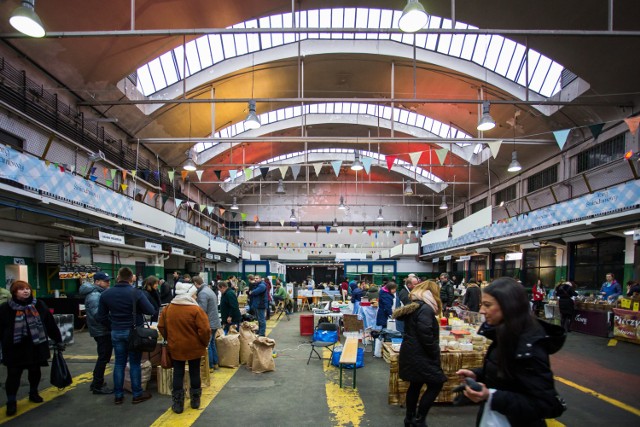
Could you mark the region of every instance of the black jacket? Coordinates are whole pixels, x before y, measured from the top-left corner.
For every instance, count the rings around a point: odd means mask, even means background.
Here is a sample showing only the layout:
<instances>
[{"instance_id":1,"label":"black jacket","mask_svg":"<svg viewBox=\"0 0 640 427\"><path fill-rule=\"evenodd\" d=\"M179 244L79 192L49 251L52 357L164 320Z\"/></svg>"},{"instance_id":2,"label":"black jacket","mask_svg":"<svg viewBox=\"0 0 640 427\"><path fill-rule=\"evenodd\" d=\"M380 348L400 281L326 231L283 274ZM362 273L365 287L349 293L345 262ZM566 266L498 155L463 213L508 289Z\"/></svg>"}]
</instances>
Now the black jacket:
<instances>
[{"instance_id":1,"label":"black jacket","mask_svg":"<svg viewBox=\"0 0 640 427\"><path fill-rule=\"evenodd\" d=\"M403 305L407 305L411 303L409 295L410 295L410 291L407 286L406 284L399 287L398 293L398 297L402 303Z\"/></svg>"},{"instance_id":2,"label":"black jacket","mask_svg":"<svg viewBox=\"0 0 640 427\"><path fill-rule=\"evenodd\" d=\"M7 302L0 305L0 340L2 344L2 362L7 366L18 366L25 367L33 365L47 366L47 361L50 357L49 345L46 341L35 346L31 340L24 340L20 343L16 344L13 343L13 336L15 323L16 311L11 308ZM42 300L37 299L35 306L39 313L45 330L48 337L57 343L62 342L62 337L53 317L46 305Z\"/></svg>"},{"instance_id":3,"label":"black jacket","mask_svg":"<svg viewBox=\"0 0 640 427\"><path fill-rule=\"evenodd\" d=\"M454 286L452 280L448 280L441 284L440 297L443 307L451 307L455 298L454 291Z\"/></svg>"},{"instance_id":4,"label":"black jacket","mask_svg":"<svg viewBox=\"0 0 640 427\"><path fill-rule=\"evenodd\" d=\"M467 288L464 296L463 303L465 305L469 308L470 311L477 312L479 311L480 304L481 298L481 292L480 287L476 284L470 284Z\"/></svg>"},{"instance_id":5,"label":"black jacket","mask_svg":"<svg viewBox=\"0 0 640 427\"><path fill-rule=\"evenodd\" d=\"M558 304L561 314L568 315L573 315L575 311L575 304L572 298L573 297L577 296L577 294L570 285L565 284L559 285L556 289L556 295L558 298Z\"/></svg>"},{"instance_id":6,"label":"black jacket","mask_svg":"<svg viewBox=\"0 0 640 427\"><path fill-rule=\"evenodd\" d=\"M444 383L447 379L441 368L439 341L439 325L433 309L422 301L418 301L402 307L394 312L393 317L404 322L404 334L399 357L399 377L406 381L421 383Z\"/></svg>"},{"instance_id":7,"label":"black jacket","mask_svg":"<svg viewBox=\"0 0 640 427\"><path fill-rule=\"evenodd\" d=\"M155 310L155 314L151 318L152 323L158 321L159 310L161 305L161 298L159 293L157 290L153 290L149 291L145 289L143 292Z\"/></svg>"},{"instance_id":8,"label":"black jacket","mask_svg":"<svg viewBox=\"0 0 640 427\"><path fill-rule=\"evenodd\" d=\"M493 395L491 408L505 415L512 426L527 427L542 427L546 425L544 419L559 417L564 410L557 397L548 355L559 351L564 343L566 336L563 328L538 320L536 327L521 334L515 352L509 361L512 378L499 378L498 373L496 328L483 323L478 333L494 341L487 351L482 368L474 370L478 381L484 383L488 388L497 390ZM478 423L485 405L481 405L478 417Z\"/></svg>"},{"instance_id":9,"label":"black jacket","mask_svg":"<svg viewBox=\"0 0 640 427\"><path fill-rule=\"evenodd\" d=\"M229 288L220 296L220 315L222 323L226 325L228 316L232 318L231 323L239 323L241 320L241 314L239 308L237 297L233 289Z\"/></svg>"}]
</instances>

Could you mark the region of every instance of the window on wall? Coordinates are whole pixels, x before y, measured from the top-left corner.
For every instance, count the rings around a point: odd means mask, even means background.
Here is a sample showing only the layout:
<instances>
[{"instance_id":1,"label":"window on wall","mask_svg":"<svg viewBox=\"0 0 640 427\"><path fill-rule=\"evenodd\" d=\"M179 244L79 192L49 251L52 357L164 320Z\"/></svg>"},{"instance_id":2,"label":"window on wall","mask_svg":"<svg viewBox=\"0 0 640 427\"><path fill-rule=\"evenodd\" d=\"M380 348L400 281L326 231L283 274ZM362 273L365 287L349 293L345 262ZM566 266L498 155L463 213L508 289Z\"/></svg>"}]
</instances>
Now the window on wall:
<instances>
[{"instance_id":1,"label":"window on wall","mask_svg":"<svg viewBox=\"0 0 640 427\"><path fill-rule=\"evenodd\" d=\"M601 239L578 243L574 244L571 249L571 264L572 278L577 284L578 288L588 291L597 291L605 280L606 273L613 273L617 281L623 285L625 242L623 238L615 238Z\"/></svg>"},{"instance_id":2,"label":"window on wall","mask_svg":"<svg viewBox=\"0 0 640 427\"><path fill-rule=\"evenodd\" d=\"M487 207L487 198L485 198L471 204L471 212L472 214L477 212Z\"/></svg>"},{"instance_id":3,"label":"window on wall","mask_svg":"<svg viewBox=\"0 0 640 427\"><path fill-rule=\"evenodd\" d=\"M558 165L556 164L527 178L527 192L530 193L542 188L546 187L557 182L558 176L557 172L558 170Z\"/></svg>"},{"instance_id":4,"label":"window on wall","mask_svg":"<svg viewBox=\"0 0 640 427\"><path fill-rule=\"evenodd\" d=\"M576 157L576 167L577 173L580 173L623 157L625 152L625 137L626 133L617 135L580 153Z\"/></svg>"},{"instance_id":5,"label":"window on wall","mask_svg":"<svg viewBox=\"0 0 640 427\"><path fill-rule=\"evenodd\" d=\"M465 209L463 208L458 210L453 213L453 222L455 223L465 218Z\"/></svg>"},{"instance_id":6,"label":"window on wall","mask_svg":"<svg viewBox=\"0 0 640 427\"><path fill-rule=\"evenodd\" d=\"M517 274L516 261L506 261L506 252L492 254L492 274L491 278L493 279L501 277L511 277L515 278Z\"/></svg>"},{"instance_id":7,"label":"window on wall","mask_svg":"<svg viewBox=\"0 0 640 427\"><path fill-rule=\"evenodd\" d=\"M473 256L469 262L469 277L481 282L488 279L486 272L486 256Z\"/></svg>"},{"instance_id":8,"label":"window on wall","mask_svg":"<svg viewBox=\"0 0 640 427\"><path fill-rule=\"evenodd\" d=\"M544 247L524 250L523 257L523 284L527 289L531 289L538 280L542 280L546 289L550 289L555 287L556 275L556 256L557 248L553 246Z\"/></svg>"},{"instance_id":9,"label":"window on wall","mask_svg":"<svg viewBox=\"0 0 640 427\"><path fill-rule=\"evenodd\" d=\"M0 129L0 143L8 145L21 151L23 150L24 140L4 130Z\"/></svg>"},{"instance_id":10,"label":"window on wall","mask_svg":"<svg viewBox=\"0 0 640 427\"><path fill-rule=\"evenodd\" d=\"M514 184L501 190L495 193L495 204L498 205L503 202L507 202L516 199L517 195L517 184Z\"/></svg>"}]
</instances>

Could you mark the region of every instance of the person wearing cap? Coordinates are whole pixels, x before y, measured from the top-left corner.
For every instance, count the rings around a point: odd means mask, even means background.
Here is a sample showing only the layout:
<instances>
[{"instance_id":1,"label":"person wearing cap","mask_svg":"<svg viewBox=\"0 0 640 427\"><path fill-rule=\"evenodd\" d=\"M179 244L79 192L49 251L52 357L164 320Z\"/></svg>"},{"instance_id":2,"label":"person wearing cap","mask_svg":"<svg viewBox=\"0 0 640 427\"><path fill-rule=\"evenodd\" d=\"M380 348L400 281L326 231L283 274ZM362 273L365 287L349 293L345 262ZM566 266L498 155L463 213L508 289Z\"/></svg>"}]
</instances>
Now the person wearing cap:
<instances>
[{"instance_id":1,"label":"person wearing cap","mask_svg":"<svg viewBox=\"0 0 640 427\"><path fill-rule=\"evenodd\" d=\"M93 379L90 385L90 390L95 394L112 394L113 390L108 387L104 379L105 368L111 359L113 348L111 337L111 330L96 319L97 316L100 298L103 292L110 287L110 283L111 277L107 273L100 271L93 276L93 284L89 282L83 283L79 290L80 295L85 297L84 303L86 312L86 320L90 335L96 343L98 358L93 370Z\"/></svg>"}]
</instances>

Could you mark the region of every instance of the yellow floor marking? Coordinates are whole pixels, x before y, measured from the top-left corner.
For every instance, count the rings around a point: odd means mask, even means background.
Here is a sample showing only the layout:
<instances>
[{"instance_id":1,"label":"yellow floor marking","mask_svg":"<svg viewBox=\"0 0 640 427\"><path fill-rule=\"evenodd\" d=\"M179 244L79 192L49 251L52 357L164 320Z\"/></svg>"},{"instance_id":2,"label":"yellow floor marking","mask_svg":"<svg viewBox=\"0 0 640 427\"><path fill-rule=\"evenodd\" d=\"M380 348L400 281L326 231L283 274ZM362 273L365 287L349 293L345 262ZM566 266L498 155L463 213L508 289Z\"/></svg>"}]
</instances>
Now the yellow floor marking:
<instances>
[{"instance_id":1,"label":"yellow floor marking","mask_svg":"<svg viewBox=\"0 0 640 427\"><path fill-rule=\"evenodd\" d=\"M323 368L325 375L325 387L328 405L334 426L348 426L359 427L365 414L364 404L359 394L358 390L347 386L352 383L351 376L353 374L352 370L347 370L343 369L343 389L339 385L339 369L331 365L327 366L326 359L331 358L331 351L325 348L323 352ZM347 378L345 380L345 370Z\"/></svg>"},{"instance_id":2,"label":"yellow floor marking","mask_svg":"<svg viewBox=\"0 0 640 427\"><path fill-rule=\"evenodd\" d=\"M65 355L64 357L66 361L80 360L93 361L97 361L97 356L95 355Z\"/></svg>"},{"instance_id":3,"label":"yellow floor marking","mask_svg":"<svg viewBox=\"0 0 640 427\"><path fill-rule=\"evenodd\" d=\"M616 346L618 342L617 339L613 339L609 340L609 341L607 345L611 347Z\"/></svg>"},{"instance_id":4,"label":"yellow floor marking","mask_svg":"<svg viewBox=\"0 0 640 427\"><path fill-rule=\"evenodd\" d=\"M547 427L564 427L566 426L562 423L554 419L547 419L546 422Z\"/></svg>"},{"instance_id":5,"label":"yellow floor marking","mask_svg":"<svg viewBox=\"0 0 640 427\"><path fill-rule=\"evenodd\" d=\"M39 392L45 403L34 403L29 401L28 397L23 398L17 402L17 414L8 418L6 415L4 409L0 413L0 424L16 419L19 416L42 405L47 402L59 397L85 383L87 383L93 380L93 373L90 371L77 376L73 378L73 382L70 386L60 390L56 387L49 387ZM107 375L111 372L111 368L107 367L104 374ZM66 355L64 359L69 359ZM26 376L25 372L22 377Z\"/></svg>"},{"instance_id":6,"label":"yellow floor marking","mask_svg":"<svg viewBox=\"0 0 640 427\"><path fill-rule=\"evenodd\" d=\"M640 409L635 408L620 401L601 394L595 391L577 384L569 380L560 377L554 376L556 380L566 385L574 388L585 393L593 396L626 411L630 412L635 415L640 416Z\"/></svg>"},{"instance_id":7,"label":"yellow floor marking","mask_svg":"<svg viewBox=\"0 0 640 427\"><path fill-rule=\"evenodd\" d=\"M191 409L189 399L185 399L185 408L183 414L175 414L170 407L149 427L158 427L168 425L179 427L188 427L194 424L203 412L216 397L238 370L238 368L221 368L212 373L211 378L211 385L208 387L203 387L202 392L200 409L195 410ZM272 319L267 322L266 335L267 337L279 322L279 320Z\"/></svg>"}]
</instances>

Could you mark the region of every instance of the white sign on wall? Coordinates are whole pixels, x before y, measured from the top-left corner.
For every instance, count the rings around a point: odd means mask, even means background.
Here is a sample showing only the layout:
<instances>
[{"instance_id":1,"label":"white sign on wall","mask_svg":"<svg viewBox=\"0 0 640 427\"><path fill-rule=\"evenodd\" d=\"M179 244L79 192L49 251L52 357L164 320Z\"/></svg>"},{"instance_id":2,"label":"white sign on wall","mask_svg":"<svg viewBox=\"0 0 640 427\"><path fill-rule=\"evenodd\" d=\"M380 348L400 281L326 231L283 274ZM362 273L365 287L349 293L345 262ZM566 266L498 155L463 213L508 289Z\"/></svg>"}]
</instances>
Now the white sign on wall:
<instances>
[{"instance_id":1,"label":"white sign on wall","mask_svg":"<svg viewBox=\"0 0 640 427\"><path fill-rule=\"evenodd\" d=\"M445 261L447 261L451 260L452 256L451 255L447 255L443 257L444 262Z\"/></svg>"},{"instance_id":2,"label":"white sign on wall","mask_svg":"<svg viewBox=\"0 0 640 427\"><path fill-rule=\"evenodd\" d=\"M180 248L171 247L171 254L178 255L184 255L184 249Z\"/></svg>"},{"instance_id":3,"label":"white sign on wall","mask_svg":"<svg viewBox=\"0 0 640 427\"><path fill-rule=\"evenodd\" d=\"M145 241L145 248L148 249L160 251L162 251L162 245L158 243Z\"/></svg>"},{"instance_id":4,"label":"white sign on wall","mask_svg":"<svg viewBox=\"0 0 640 427\"><path fill-rule=\"evenodd\" d=\"M99 231L99 240L105 242L112 243L125 244L125 238L124 236L116 235Z\"/></svg>"},{"instance_id":5,"label":"white sign on wall","mask_svg":"<svg viewBox=\"0 0 640 427\"><path fill-rule=\"evenodd\" d=\"M507 253L505 258L507 262L508 261L512 261L521 260L523 256L523 253L519 252L515 253Z\"/></svg>"}]
</instances>

